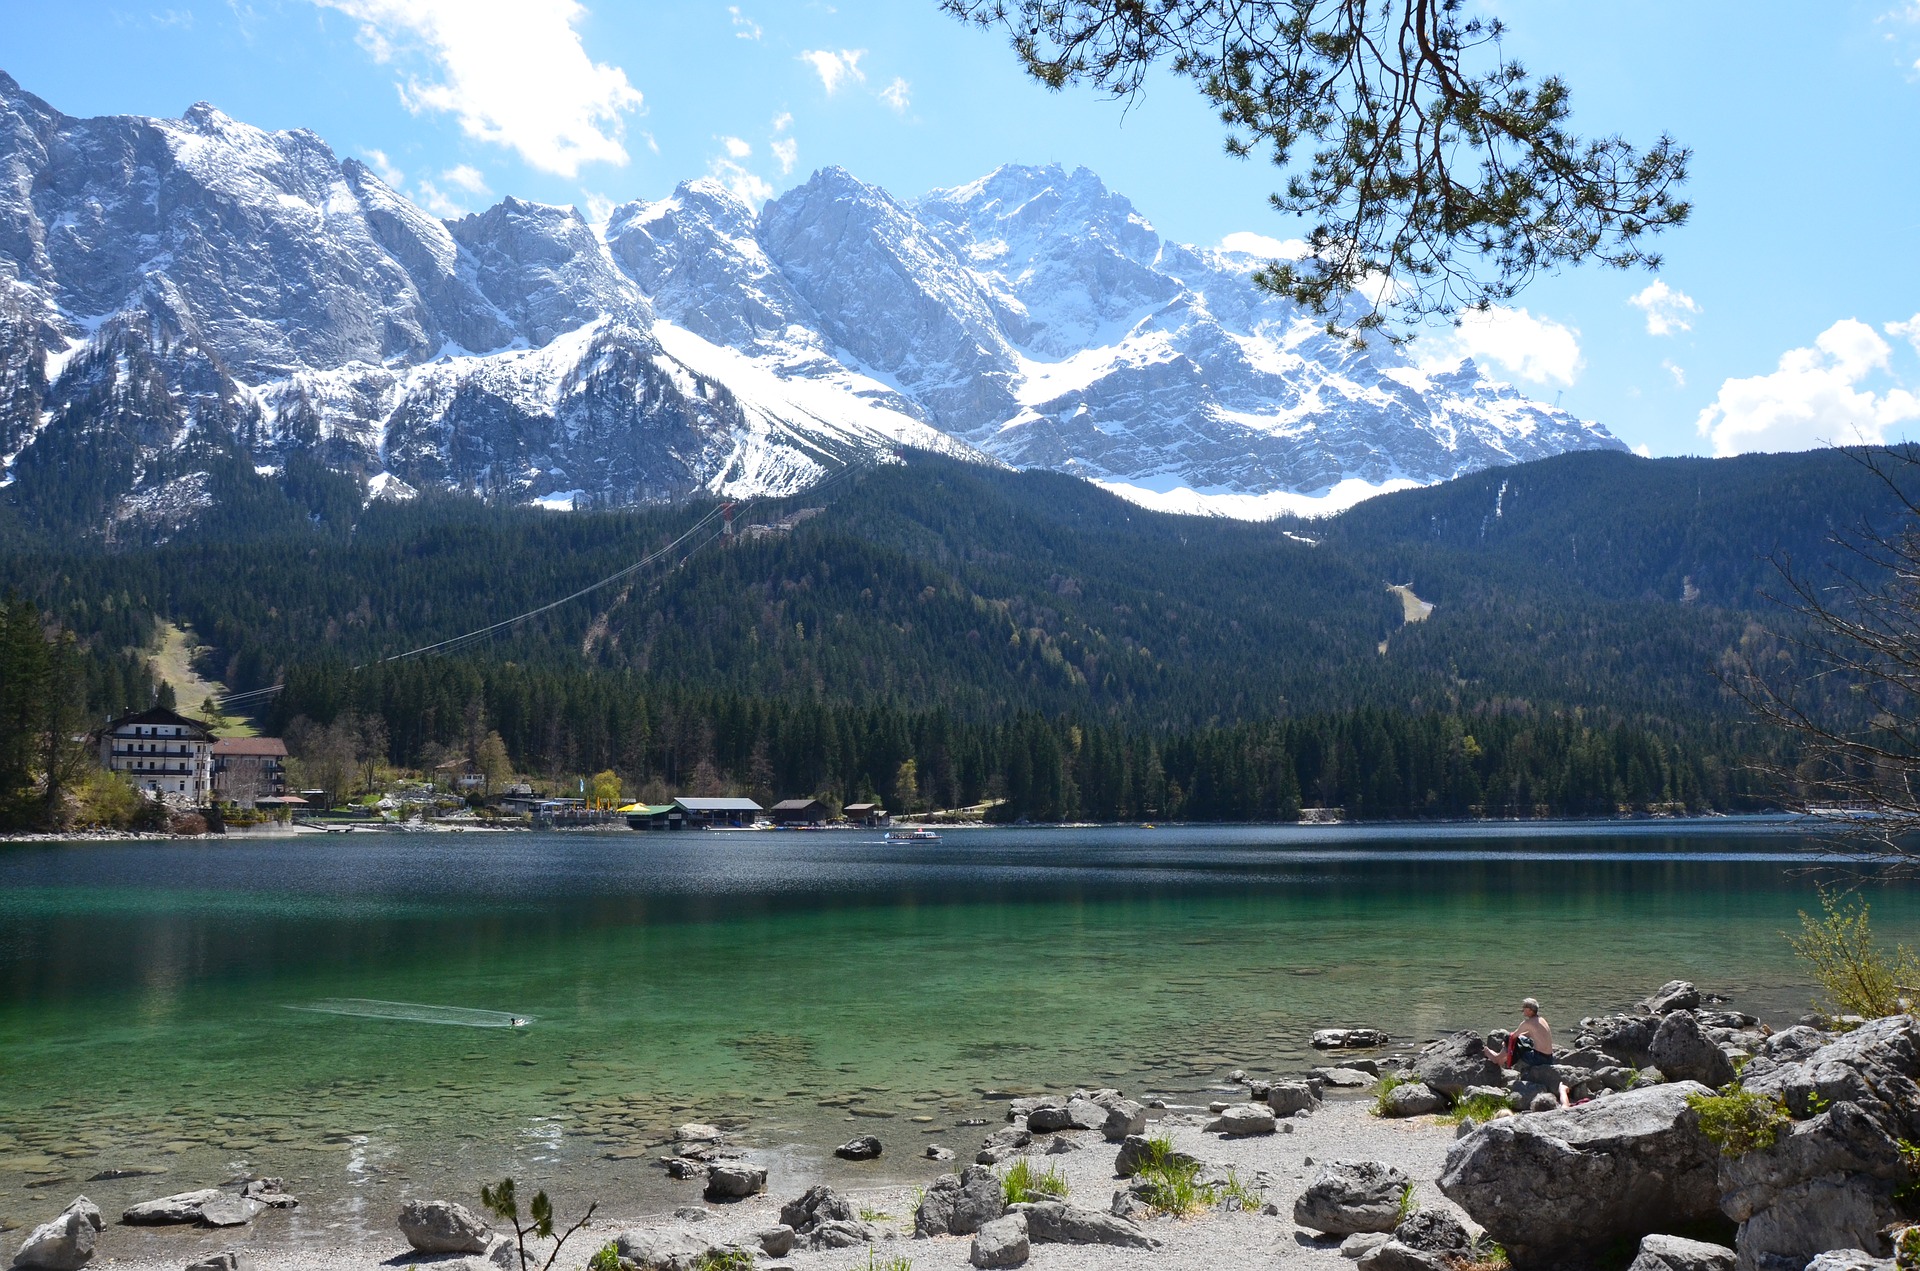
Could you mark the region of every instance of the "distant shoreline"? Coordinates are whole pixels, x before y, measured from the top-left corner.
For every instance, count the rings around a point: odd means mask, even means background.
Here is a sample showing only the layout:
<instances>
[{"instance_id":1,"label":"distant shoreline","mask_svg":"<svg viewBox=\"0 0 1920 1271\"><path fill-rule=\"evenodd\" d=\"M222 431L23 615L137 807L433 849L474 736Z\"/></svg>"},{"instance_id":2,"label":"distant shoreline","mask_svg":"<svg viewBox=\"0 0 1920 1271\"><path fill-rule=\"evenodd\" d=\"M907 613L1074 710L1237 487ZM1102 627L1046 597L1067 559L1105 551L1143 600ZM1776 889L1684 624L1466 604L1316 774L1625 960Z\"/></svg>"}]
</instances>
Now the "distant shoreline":
<instances>
[{"instance_id":1,"label":"distant shoreline","mask_svg":"<svg viewBox=\"0 0 1920 1271\"><path fill-rule=\"evenodd\" d=\"M947 833L1024 830L1138 829L1149 832L1162 829L1247 829L1372 830L1407 827L1620 826L1632 825L1713 826L1729 829L1785 828L1825 824L1820 818L1789 812L1743 813L1709 812L1691 815L1637 814L1611 817L1571 815L1541 818L1437 818L1323 821L1041 822L1009 823L902 821L893 828L925 828ZM619 834L645 838L688 831L637 831L610 825L540 829L525 824L353 822L323 828L305 825L270 829L250 827L200 835L126 831L37 832L0 834L0 844L25 843L166 842L219 842L286 839L345 834L545 833L568 834ZM872 833L870 827L828 826L817 829L776 831L773 827L715 827L691 832L735 835L765 833Z\"/></svg>"}]
</instances>

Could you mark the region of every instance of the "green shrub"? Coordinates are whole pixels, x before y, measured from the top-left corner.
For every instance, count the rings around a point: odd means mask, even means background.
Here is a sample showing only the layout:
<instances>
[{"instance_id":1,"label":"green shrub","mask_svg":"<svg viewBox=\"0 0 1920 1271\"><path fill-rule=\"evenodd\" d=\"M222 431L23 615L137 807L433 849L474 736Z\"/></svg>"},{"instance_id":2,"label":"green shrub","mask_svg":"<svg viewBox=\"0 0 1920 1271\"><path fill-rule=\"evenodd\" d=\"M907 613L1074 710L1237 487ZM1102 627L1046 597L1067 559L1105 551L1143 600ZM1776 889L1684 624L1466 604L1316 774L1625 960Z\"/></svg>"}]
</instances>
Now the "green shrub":
<instances>
[{"instance_id":1,"label":"green shrub","mask_svg":"<svg viewBox=\"0 0 1920 1271\"><path fill-rule=\"evenodd\" d=\"M913 1271L911 1262L905 1255L893 1255L883 1260L879 1259L874 1249L870 1245L868 1266L864 1269L855 1268L855 1271Z\"/></svg>"},{"instance_id":2,"label":"green shrub","mask_svg":"<svg viewBox=\"0 0 1920 1271\"><path fill-rule=\"evenodd\" d=\"M756 1259L753 1253L747 1250L739 1249L720 1250L710 1249L694 1261L695 1271L754 1271Z\"/></svg>"},{"instance_id":3,"label":"green shrub","mask_svg":"<svg viewBox=\"0 0 1920 1271\"><path fill-rule=\"evenodd\" d=\"M1856 895L1836 895L1823 889L1819 893L1821 916L1817 919L1801 911L1802 934L1786 937L1795 954L1809 964L1835 1015L1853 1014L1875 1019L1903 1011L1903 987L1920 983L1920 959L1904 944L1889 952L1875 941L1871 928L1869 906Z\"/></svg>"},{"instance_id":4,"label":"green shrub","mask_svg":"<svg viewBox=\"0 0 1920 1271\"><path fill-rule=\"evenodd\" d=\"M589 1271L620 1271L618 1249L615 1243L609 1242L597 1251L587 1265Z\"/></svg>"},{"instance_id":5,"label":"green shrub","mask_svg":"<svg viewBox=\"0 0 1920 1271\"><path fill-rule=\"evenodd\" d=\"M1782 1131L1792 1123L1786 1105L1777 1097L1748 1092L1736 1082L1723 1087L1716 1095L1689 1095L1687 1104L1696 1113L1702 1132L1728 1156L1737 1158L1751 1151L1773 1147Z\"/></svg>"},{"instance_id":6,"label":"green shrub","mask_svg":"<svg viewBox=\"0 0 1920 1271\"><path fill-rule=\"evenodd\" d=\"M1068 1193L1068 1185L1056 1166L1049 1166L1043 1174L1035 1170L1030 1159L1020 1158L1014 1162L1002 1180L1006 1204L1016 1204L1043 1198L1064 1198Z\"/></svg>"},{"instance_id":7,"label":"green shrub","mask_svg":"<svg viewBox=\"0 0 1920 1271\"><path fill-rule=\"evenodd\" d=\"M1155 1212L1180 1217L1191 1215L1215 1204L1219 1197L1219 1188L1199 1183L1200 1163L1176 1155L1169 1137L1151 1139L1136 1178L1147 1185L1142 1199Z\"/></svg>"},{"instance_id":8,"label":"green shrub","mask_svg":"<svg viewBox=\"0 0 1920 1271\"><path fill-rule=\"evenodd\" d=\"M1379 1077L1375 1087L1375 1100L1371 1113L1377 1117L1385 1117L1389 1115L1388 1098L1392 1091L1405 1083L1395 1075L1387 1074Z\"/></svg>"},{"instance_id":9,"label":"green shrub","mask_svg":"<svg viewBox=\"0 0 1920 1271\"><path fill-rule=\"evenodd\" d=\"M1456 1101L1452 1108L1440 1117L1443 1122L1455 1124L1471 1119L1480 1124L1484 1124L1504 1112L1512 1111L1505 1095L1477 1094Z\"/></svg>"}]
</instances>

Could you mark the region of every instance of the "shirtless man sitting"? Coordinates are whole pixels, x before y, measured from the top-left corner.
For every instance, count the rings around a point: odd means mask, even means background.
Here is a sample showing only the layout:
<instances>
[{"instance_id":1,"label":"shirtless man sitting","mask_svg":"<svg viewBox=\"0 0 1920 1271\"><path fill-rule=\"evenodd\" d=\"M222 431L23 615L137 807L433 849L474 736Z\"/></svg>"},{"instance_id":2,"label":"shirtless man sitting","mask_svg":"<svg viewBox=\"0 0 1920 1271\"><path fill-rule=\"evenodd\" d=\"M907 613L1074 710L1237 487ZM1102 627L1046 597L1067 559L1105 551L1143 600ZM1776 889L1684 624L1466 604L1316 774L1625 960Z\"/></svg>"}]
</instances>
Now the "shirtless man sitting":
<instances>
[{"instance_id":1,"label":"shirtless man sitting","mask_svg":"<svg viewBox=\"0 0 1920 1271\"><path fill-rule=\"evenodd\" d=\"M1553 1069L1555 1054L1553 1035L1550 1023L1541 1015L1538 1002L1529 996L1522 1001L1523 1020L1510 1035L1503 1052L1483 1047L1487 1058L1498 1063L1504 1068L1518 1068L1525 1080L1536 1080L1536 1069ZM1561 1106L1568 1103L1568 1091L1565 1083L1558 1083Z\"/></svg>"}]
</instances>

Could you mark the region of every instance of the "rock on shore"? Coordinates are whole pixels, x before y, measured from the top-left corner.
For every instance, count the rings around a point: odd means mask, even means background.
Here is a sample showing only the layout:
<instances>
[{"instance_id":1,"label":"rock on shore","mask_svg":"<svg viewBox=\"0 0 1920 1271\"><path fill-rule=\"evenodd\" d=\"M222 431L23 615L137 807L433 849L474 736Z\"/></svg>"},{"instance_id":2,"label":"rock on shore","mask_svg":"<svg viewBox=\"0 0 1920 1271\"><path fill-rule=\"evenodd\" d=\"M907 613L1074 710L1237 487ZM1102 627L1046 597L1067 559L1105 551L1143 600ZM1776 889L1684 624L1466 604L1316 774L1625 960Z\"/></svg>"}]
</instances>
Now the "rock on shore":
<instances>
[{"instance_id":1,"label":"rock on shore","mask_svg":"<svg viewBox=\"0 0 1920 1271\"><path fill-rule=\"evenodd\" d=\"M77 1271L88 1264L94 1256L97 1235L104 1229L104 1219L99 1209L86 1196L79 1196L58 1217L34 1229L20 1246L13 1260L13 1266L41 1271Z\"/></svg>"},{"instance_id":2,"label":"rock on shore","mask_svg":"<svg viewBox=\"0 0 1920 1271\"><path fill-rule=\"evenodd\" d=\"M1681 1082L1609 1096L1580 1107L1491 1121L1457 1142L1450 1151L1438 1186L1508 1250L1516 1268L1549 1267L1586 1258L1613 1240L1709 1225L1719 1219L1718 1148L1702 1133L1688 1097L1713 1093L1699 1083Z\"/></svg>"}]
</instances>

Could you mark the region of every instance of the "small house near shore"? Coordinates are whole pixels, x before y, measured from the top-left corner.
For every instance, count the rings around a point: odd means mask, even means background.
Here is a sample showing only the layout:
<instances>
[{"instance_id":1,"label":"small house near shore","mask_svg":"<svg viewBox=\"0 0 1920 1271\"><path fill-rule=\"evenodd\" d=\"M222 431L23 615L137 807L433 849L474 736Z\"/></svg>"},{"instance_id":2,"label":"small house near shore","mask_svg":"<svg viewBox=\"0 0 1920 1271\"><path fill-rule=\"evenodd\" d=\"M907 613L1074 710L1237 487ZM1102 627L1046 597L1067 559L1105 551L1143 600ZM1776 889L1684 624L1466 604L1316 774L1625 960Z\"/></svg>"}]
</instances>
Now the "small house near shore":
<instances>
[{"instance_id":1,"label":"small house near shore","mask_svg":"<svg viewBox=\"0 0 1920 1271\"><path fill-rule=\"evenodd\" d=\"M682 812L686 828L751 828L764 810L753 799L717 797L689 797L676 799L673 805Z\"/></svg>"},{"instance_id":2,"label":"small house near shore","mask_svg":"<svg viewBox=\"0 0 1920 1271\"><path fill-rule=\"evenodd\" d=\"M137 789L165 799L197 805L206 803L213 790L213 749L216 739L209 724L183 716L168 708L156 707L113 721L98 733L101 762L109 770L119 774Z\"/></svg>"},{"instance_id":3,"label":"small house near shore","mask_svg":"<svg viewBox=\"0 0 1920 1271\"><path fill-rule=\"evenodd\" d=\"M845 806L843 810L844 817L850 824L872 828L883 828L891 825L891 814L879 803L853 803Z\"/></svg>"},{"instance_id":4,"label":"small house near shore","mask_svg":"<svg viewBox=\"0 0 1920 1271\"><path fill-rule=\"evenodd\" d=\"M776 826L823 826L829 818L829 809L820 799L784 799L769 809L768 815Z\"/></svg>"},{"instance_id":5,"label":"small house near shore","mask_svg":"<svg viewBox=\"0 0 1920 1271\"><path fill-rule=\"evenodd\" d=\"M288 754L285 742L278 738L230 737L214 741L212 748L212 787L215 798L245 809L252 809L268 800L286 795L285 764Z\"/></svg>"}]
</instances>

